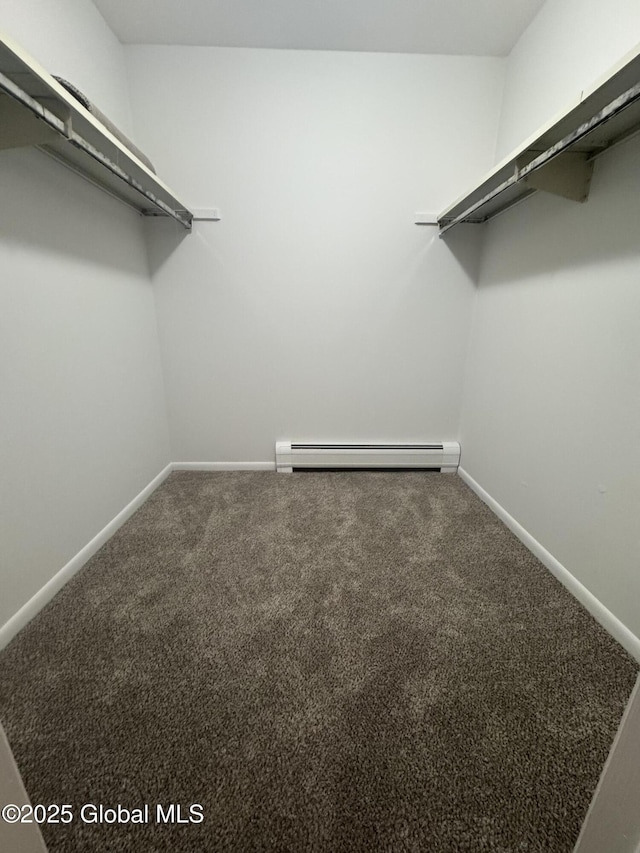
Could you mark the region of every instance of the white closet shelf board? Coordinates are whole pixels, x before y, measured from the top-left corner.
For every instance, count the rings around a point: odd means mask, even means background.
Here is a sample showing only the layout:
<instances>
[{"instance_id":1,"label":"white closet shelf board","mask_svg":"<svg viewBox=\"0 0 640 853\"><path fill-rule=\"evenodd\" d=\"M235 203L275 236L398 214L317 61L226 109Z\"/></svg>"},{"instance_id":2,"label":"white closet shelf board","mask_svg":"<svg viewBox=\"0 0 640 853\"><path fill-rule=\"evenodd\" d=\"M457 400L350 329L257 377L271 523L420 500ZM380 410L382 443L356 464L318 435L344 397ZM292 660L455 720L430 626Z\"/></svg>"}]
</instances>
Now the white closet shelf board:
<instances>
[{"instance_id":1,"label":"white closet shelf board","mask_svg":"<svg viewBox=\"0 0 640 853\"><path fill-rule=\"evenodd\" d=\"M481 223L504 211L540 188L577 201L586 201L594 158L640 130L640 44L605 75L577 97L566 110L547 123L502 161L471 190L438 215L438 223L441 235L461 222Z\"/></svg>"},{"instance_id":2,"label":"white closet shelf board","mask_svg":"<svg viewBox=\"0 0 640 853\"><path fill-rule=\"evenodd\" d=\"M62 162L99 187L147 216L171 216L187 229L191 228L192 214L163 182L77 100L6 35L0 33L0 149L35 146Z\"/></svg>"}]
</instances>

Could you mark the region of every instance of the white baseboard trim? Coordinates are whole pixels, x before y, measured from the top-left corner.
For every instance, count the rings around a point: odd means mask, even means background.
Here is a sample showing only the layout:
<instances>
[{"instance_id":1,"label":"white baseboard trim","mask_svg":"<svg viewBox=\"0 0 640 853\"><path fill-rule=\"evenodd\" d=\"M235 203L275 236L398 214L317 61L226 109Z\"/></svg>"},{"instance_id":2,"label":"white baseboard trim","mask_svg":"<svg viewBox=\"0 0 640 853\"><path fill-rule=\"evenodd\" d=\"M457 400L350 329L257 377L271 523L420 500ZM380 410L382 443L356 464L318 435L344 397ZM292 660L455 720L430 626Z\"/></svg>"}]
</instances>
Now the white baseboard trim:
<instances>
[{"instance_id":1,"label":"white baseboard trim","mask_svg":"<svg viewBox=\"0 0 640 853\"><path fill-rule=\"evenodd\" d=\"M275 471L276 467L275 462L267 462L258 461L254 462L174 462L172 468L176 471Z\"/></svg>"},{"instance_id":2,"label":"white baseboard trim","mask_svg":"<svg viewBox=\"0 0 640 853\"><path fill-rule=\"evenodd\" d=\"M124 522L139 508L172 471L230 471L234 470L259 471L275 471L275 462L178 462L168 464L147 486L0 628L0 649L4 648L23 627L30 622L80 568L105 544ZM640 661L640 640L518 522L460 466L458 472L463 481L476 493L517 537L542 563L586 608L596 619L636 660Z\"/></svg>"},{"instance_id":3,"label":"white baseboard trim","mask_svg":"<svg viewBox=\"0 0 640 853\"><path fill-rule=\"evenodd\" d=\"M0 628L0 649L4 648L23 627L34 618L37 614L87 561L106 543L117 530L147 499L172 471L171 462L120 512L85 546L62 568Z\"/></svg>"},{"instance_id":4,"label":"white baseboard trim","mask_svg":"<svg viewBox=\"0 0 640 853\"><path fill-rule=\"evenodd\" d=\"M479 484L464 468L459 467L458 472L463 481L476 493L514 534L540 561L574 596L591 614L636 660L640 661L640 640L578 580L487 492Z\"/></svg>"},{"instance_id":5,"label":"white baseboard trim","mask_svg":"<svg viewBox=\"0 0 640 853\"><path fill-rule=\"evenodd\" d=\"M110 538L118 529L147 499L156 488L174 471L275 471L275 462L177 462L170 463L117 515L85 546L64 566L0 628L0 650L6 646L21 629L27 625L67 582Z\"/></svg>"}]
</instances>

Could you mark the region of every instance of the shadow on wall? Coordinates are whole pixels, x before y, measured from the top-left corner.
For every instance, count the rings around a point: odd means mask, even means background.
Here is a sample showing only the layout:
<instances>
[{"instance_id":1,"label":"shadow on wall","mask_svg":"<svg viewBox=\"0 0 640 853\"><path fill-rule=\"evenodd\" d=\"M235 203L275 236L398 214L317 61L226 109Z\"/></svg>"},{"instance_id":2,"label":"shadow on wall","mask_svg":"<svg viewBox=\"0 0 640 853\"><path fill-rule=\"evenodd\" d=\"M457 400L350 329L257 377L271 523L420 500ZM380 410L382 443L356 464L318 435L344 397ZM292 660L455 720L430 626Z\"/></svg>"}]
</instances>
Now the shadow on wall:
<instances>
[{"instance_id":1,"label":"shadow on wall","mask_svg":"<svg viewBox=\"0 0 640 853\"><path fill-rule=\"evenodd\" d=\"M171 256L175 252L185 239L194 240L199 225L195 222L192 227L192 232L187 231L174 219L167 217L147 218L144 224L144 231L147 247L149 271L152 278L162 269ZM210 228L218 227L218 223L205 223Z\"/></svg>"},{"instance_id":2,"label":"shadow on wall","mask_svg":"<svg viewBox=\"0 0 640 853\"><path fill-rule=\"evenodd\" d=\"M508 243L508 249L491 253L490 282L492 286L544 276L549 277L564 271L589 267L615 259L640 257L640 242L638 238L638 219L640 215L640 136L608 153L596 162L589 199L581 204L541 192L531 197L518 206L485 225L478 226L484 233L485 248L494 236ZM481 264L481 282L487 267L488 256L485 251Z\"/></svg>"},{"instance_id":3,"label":"shadow on wall","mask_svg":"<svg viewBox=\"0 0 640 853\"><path fill-rule=\"evenodd\" d=\"M195 222L191 234L170 218L152 219L145 221L145 234L147 241L150 273L152 277L160 271L185 239L199 244L201 250L209 254L212 263L222 264L222 259L216 248L220 242L221 230L223 226L219 222L200 225ZM479 257L481 249L481 237L483 229L473 225L465 224L448 233L442 242L438 235L438 229L430 226L423 229L424 238L418 258L413 258L411 264L414 274L424 275L423 267L427 255L441 243L455 259L467 278L475 284L478 279ZM389 235L389 240L393 240L393 236Z\"/></svg>"},{"instance_id":4,"label":"shadow on wall","mask_svg":"<svg viewBox=\"0 0 640 853\"><path fill-rule=\"evenodd\" d=\"M43 153L35 150L9 150L0 152L0 184L2 188L2 204L0 208L0 241L10 250L23 245L30 251L69 256L81 262L136 275L146 275L146 260L139 215Z\"/></svg>"},{"instance_id":5,"label":"shadow on wall","mask_svg":"<svg viewBox=\"0 0 640 853\"><path fill-rule=\"evenodd\" d=\"M483 227L472 224L463 224L446 233L443 238L436 237L444 242L448 249L470 281L477 285L479 270L479 254L482 248L482 241Z\"/></svg>"}]
</instances>

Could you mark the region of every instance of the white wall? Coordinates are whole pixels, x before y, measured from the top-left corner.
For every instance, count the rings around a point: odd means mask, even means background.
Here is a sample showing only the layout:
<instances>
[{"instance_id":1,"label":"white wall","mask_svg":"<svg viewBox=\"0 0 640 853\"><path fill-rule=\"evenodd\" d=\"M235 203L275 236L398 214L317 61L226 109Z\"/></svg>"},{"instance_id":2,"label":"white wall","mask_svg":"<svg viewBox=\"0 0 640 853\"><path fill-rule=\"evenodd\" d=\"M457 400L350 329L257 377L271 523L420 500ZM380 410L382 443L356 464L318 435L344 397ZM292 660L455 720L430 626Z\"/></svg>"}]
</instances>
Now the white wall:
<instances>
[{"instance_id":1,"label":"white wall","mask_svg":"<svg viewBox=\"0 0 640 853\"><path fill-rule=\"evenodd\" d=\"M462 424L463 468L636 635L640 637L640 573L637 566L640 549L640 248L638 233L640 210L640 139L636 138L597 161L589 201L582 205L540 194L485 226L485 244L469 358ZM550 115L543 114L542 103L552 112L630 48L630 33L640 33L640 4L626 2L602 3L567 0L549 0L510 58L501 136L510 149Z\"/></svg>"},{"instance_id":2,"label":"white wall","mask_svg":"<svg viewBox=\"0 0 640 853\"><path fill-rule=\"evenodd\" d=\"M140 217L39 152L25 149L0 152L0 405L0 625L5 622L141 490L169 462L168 437L154 305ZM124 92L122 70L114 79L109 72L121 62L122 50L88 0L55 4L57 15L50 14L44 2L1 3L3 30L26 46L41 63L70 77L100 101L115 116L126 116L129 108Z\"/></svg>"},{"instance_id":3,"label":"white wall","mask_svg":"<svg viewBox=\"0 0 640 853\"><path fill-rule=\"evenodd\" d=\"M633 690L619 727L573 852L578 853L640 853L640 676Z\"/></svg>"},{"instance_id":4,"label":"white wall","mask_svg":"<svg viewBox=\"0 0 640 853\"><path fill-rule=\"evenodd\" d=\"M223 221L196 225L194 234L182 238L170 222L154 230L150 245L166 379L174 460L269 461L277 438L413 440L456 437L479 235L472 228L445 245L431 230L413 225L414 211L439 211L492 162L503 78L504 59L258 50L133 46L126 49L138 138L167 178L193 206L219 206Z\"/></svg>"}]
</instances>

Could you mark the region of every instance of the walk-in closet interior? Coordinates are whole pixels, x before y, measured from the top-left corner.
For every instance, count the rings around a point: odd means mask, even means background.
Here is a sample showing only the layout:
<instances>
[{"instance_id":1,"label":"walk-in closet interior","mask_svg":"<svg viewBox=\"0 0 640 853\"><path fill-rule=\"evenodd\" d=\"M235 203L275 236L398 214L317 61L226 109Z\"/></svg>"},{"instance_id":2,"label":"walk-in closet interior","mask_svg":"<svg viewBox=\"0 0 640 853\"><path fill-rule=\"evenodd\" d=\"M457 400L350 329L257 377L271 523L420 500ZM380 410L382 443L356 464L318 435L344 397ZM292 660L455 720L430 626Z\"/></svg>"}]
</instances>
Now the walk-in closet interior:
<instances>
[{"instance_id":1,"label":"walk-in closet interior","mask_svg":"<svg viewBox=\"0 0 640 853\"><path fill-rule=\"evenodd\" d=\"M640 4L627 0L222 0L0 0L0 825L0 847L9 851L120 851L537 853L640 853L640 837L640 504Z\"/></svg>"}]
</instances>

